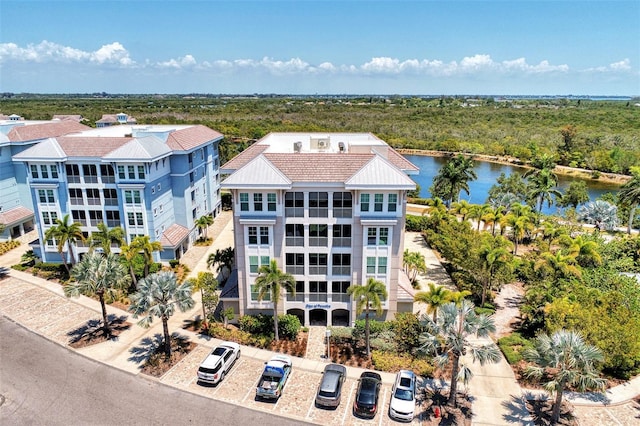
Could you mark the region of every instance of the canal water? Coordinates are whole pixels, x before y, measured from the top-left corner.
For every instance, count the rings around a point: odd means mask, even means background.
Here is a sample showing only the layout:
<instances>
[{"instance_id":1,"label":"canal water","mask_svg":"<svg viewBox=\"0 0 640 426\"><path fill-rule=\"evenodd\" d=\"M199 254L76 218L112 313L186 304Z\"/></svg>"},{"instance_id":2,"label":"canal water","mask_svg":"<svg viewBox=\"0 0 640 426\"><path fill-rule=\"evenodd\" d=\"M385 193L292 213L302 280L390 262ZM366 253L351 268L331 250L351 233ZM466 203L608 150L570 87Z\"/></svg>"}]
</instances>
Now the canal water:
<instances>
[{"instance_id":1,"label":"canal water","mask_svg":"<svg viewBox=\"0 0 640 426\"><path fill-rule=\"evenodd\" d=\"M478 179L469 182L470 191L469 195L462 191L460 195L460 200L464 199L474 204L484 204L487 199L489 190L496 182L502 172L507 176L513 173L523 174L527 169L518 166L480 161L475 161L475 169ZM441 167L449 160L445 157L440 157L405 155L405 157L420 169L420 173L410 177L421 186L420 196L424 198L430 198L429 188L432 184L433 179L438 173ZM583 180L587 183L588 192L591 200L595 200L606 192L615 192L619 189L618 185L604 183L595 180L583 179L558 174L559 181L558 190L564 193L572 181ZM548 214L555 213L559 210L554 204L550 209L545 202L543 213Z\"/></svg>"}]
</instances>

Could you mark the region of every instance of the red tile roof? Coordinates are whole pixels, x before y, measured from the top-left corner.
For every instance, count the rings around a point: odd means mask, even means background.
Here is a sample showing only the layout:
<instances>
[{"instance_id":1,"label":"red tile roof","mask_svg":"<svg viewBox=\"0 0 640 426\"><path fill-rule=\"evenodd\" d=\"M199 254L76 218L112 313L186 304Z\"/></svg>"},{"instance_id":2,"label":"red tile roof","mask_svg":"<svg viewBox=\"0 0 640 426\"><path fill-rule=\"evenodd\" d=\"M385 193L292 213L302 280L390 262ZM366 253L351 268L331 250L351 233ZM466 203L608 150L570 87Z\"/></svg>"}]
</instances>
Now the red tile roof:
<instances>
[{"instance_id":1,"label":"red tile roof","mask_svg":"<svg viewBox=\"0 0 640 426\"><path fill-rule=\"evenodd\" d=\"M266 150L270 146L262 144L253 144L229 161L222 166L221 169L235 170L239 169L248 163Z\"/></svg>"},{"instance_id":2,"label":"red tile roof","mask_svg":"<svg viewBox=\"0 0 640 426\"><path fill-rule=\"evenodd\" d=\"M185 227L177 224L173 224L163 233L160 242L163 247L175 247L182 243L189 235L189 230Z\"/></svg>"},{"instance_id":3,"label":"red tile roof","mask_svg":"<svg viewBox=\"0 0 640 426\"><path fill-rule=\"evenodd\" d=\"M390 148L388 151L388 160L394 165L400 169L405 171L408 170L419 171L419 168L417 167L396 151Z\"/></svg>"},{"instance_id":4,"label":"red tile roof","mask_svg":"<svg viewBox=\"0 0 640 426\"><path fill-rule=\"evenodd\" d=\"M14 127L7 135L10 141L15 142L31 141L61 136L72 133L75 133L92 129L89 127L71 120L62 120L64 121L18 126Z\"/></svg>"},{"instance_id":5,"label":"red tile roof","mask_svg":"<svg viewBox=\"0 0 640 426\"><path fill-rule=\"evenodd\" d=\"M207 142L223 137L222 134L203 125L198 125L175 131L170 133L169 137L167 139L167 146L171 149L177 151L188 151L197 147Z\"/></svg>"},{"instance_id":6,"label":"red tile roof","mask_svg":"<svg viewBox=\"0 0 640 426\"><path fill-rule=\"evenodd\" d=\"M58 137L57 142L64 151L67 156L72 157L101 157L129 142L134 138L128 137Z\"/></svg>"},{"instance_id":7,"label":"red tile roof","mask_svg":"<svg viewBox=\"0 0 640 426\"><path fill-rule=\"evenodd\" d=\"M374 154L351 154L329 153L299 153L289 154L267 153L263 155L280 170L290 180L296 182L344 182L358 171L369 161L376 155Z\"/></svg>"},{"instance_id":8,"label":"red tile roof","mask_svg":"<svg viewBox=\"0 0 640 426\"><path fill-rule=\"evenodd\" d=\"M34 212L22 206L18 206L4 212L0 212L0 223L7 225L11 225L19 222L25 219L27 219L33 216Z\"/></svg>"}]
</instances>

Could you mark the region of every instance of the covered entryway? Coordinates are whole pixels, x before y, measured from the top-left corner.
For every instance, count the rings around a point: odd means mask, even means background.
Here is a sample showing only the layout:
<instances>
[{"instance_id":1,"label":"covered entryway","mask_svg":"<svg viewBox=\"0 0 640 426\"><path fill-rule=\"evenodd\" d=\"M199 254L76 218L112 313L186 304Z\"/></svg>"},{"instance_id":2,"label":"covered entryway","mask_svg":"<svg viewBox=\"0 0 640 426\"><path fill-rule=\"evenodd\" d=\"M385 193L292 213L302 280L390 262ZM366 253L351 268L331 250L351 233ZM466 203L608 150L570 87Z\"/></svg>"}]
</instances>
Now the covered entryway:
<instances>
[{"instance_id":1,"label":"covered entryway","mask_svg":"<svg viewBox=\"0 0 640 426\"><path fill-rule=\"evenodd\" d=\"M290 315L295 315L299 319L301 324L304 326L305 324L305 314L303 309L290 309L285 312Z\"/></svg>"},{"instance_id":2,"label":"covered entryway","mask_svg":"<svg viewBox=\"0 0 640 426\"><path fill-rule=\"evenodd\" d=\"M310 325L326 326L327 324L327 310L323 309L313 309L309 311L309 317Z\"/></svg>"},{"instance_id":3,"label":"covered entryway","mask_svg":"<svg viewBox=\"0 0 640 426\"><path fill-rule=\"evenodd\" d=\"M331 312L331 326L349 326L349 311L344 309L337 309Z\"/></svg>"}]
</instances>

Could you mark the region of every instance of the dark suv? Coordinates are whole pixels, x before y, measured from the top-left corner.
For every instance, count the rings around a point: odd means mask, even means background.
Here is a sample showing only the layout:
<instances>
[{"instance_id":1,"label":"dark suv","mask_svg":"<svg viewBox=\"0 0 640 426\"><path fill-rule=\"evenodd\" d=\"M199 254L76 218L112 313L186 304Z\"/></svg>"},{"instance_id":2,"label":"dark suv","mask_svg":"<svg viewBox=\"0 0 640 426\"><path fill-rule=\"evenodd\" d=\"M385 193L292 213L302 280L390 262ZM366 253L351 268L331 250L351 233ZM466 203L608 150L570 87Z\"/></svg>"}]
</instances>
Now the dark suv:
<instances>
[{"instance_id":1,"label":"dark suv","mask_svg":"<svg viewBox=\"0 0 640 426\"><path fill-rule=\"evenodd\" d=\"M372 418L376 415L378 407L378 398L381 385L381 376L377 373L369 371L366 371L361 374L354 402L353 409L354 414L363 417Z\"/></svg>"},{"instance_id":2,"label":"dark suv","mask_svg":"<svg viewBox=\"0 0 640 426\"><path fill-rule=\"evenodd\" d=\"M335 364L330 364L325 367L320 384L317 391L315 402L317 406L330 407L337 407L340 403L342 386L346 376L346 369L343 365Z\"/></svg>"}]
</instances>

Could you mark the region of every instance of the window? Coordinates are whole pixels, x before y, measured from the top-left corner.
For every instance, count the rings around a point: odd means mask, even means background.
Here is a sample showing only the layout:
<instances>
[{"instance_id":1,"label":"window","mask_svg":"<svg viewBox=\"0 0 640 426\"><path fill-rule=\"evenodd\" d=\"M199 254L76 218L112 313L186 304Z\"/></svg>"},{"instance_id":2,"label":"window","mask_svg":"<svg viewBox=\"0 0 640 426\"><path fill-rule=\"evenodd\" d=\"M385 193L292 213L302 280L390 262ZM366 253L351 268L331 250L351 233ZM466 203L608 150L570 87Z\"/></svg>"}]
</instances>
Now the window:
<instances>
[{"instance_id":1,"label":"window","mask_svg":"<svg viewBox=\"0 0 640 426\"><path fill-rule=\"evenodd\" d=\"M70 201L71 205L83 205L83 197L82 190L79 188L69 188L69 193Z\"/></svg>"},{"instance_id":2,"label":"window","mask_svg":"<svg viewBox=\"0 0 640 426\"><path fill-rule=\"evenodd\" d=\"M153 216L156 217L157 217L157 208L154 208L153 211Z\"/></svg>"},{"instance_id":3,"label":"window","mask_svg":"<svg viewBox=\"0 0 640 426\"><path fill-rule=\"evenodd\" d=\"M118 175L119 179L125 179L126 177L125 173L125 169L123 165L118 165L117 167L118 171Z\"/></svg>"},{"instance_id":4,"label":"window","mask_svg":"<svg viewBox=\"0 0 640 426\"><path fill-rule=\"evenodd\" d=\"M79 166L74 164L66 164L65 167L68 182L71 183L79 183L80 181L80 177Z\"/></svg>"},{"instance_id":5,"label":"window","mask_svg":"<svg viewBox=\"0 0 640 426\"><path fill-rule=\"evenodd\" d=\"M125 202L128 204L133 204L131 203L137 204L141 203L141 200L140 191L136 190L125 190Z\"/></svg>"},{"instance_id":6,"label":"window","mask_svg":"<svg viewBox=\"0 0 640 426\"><path fill-rule=\"evenodd\" d=\"M304 253L286 253L285 257L286 261L286 272L291 274L298 275L304 275Z\"/></svg>"},{"instance_id":7,"label":"window","mask_svg":"<svg viewBox=\"0 0 640 426\"><path fill-rule=\"evenodd\" d=\"M38 194L40 203L55 203L54 193L53 190L49 189L45 190L44 189L40 189L39 191L38 189Z\"/></svg>"},{"instance_id":8,"label":"window","mask_svg":"<svg viewBox=\"0 0 640 426\"><path fill-rule=\"evenodd\" d=\"M332 281L332 301L345 302L349 302L350 295L346 292L350 285L349 281Z\"/></svg>"},{"instance_id":9,"label":"window","mask_svg":"<svg viewBox=\"0 0 640 426\"><path fill-rule=\"evenodd\" d=\"M161 185L159 182L157 185L157 190L159 193L161 189Z\"/></svg>"},{"instance_id":10,"label":"window","mask_svg":"<svg viewBox=\"0 0 640 426\"><path fill-rule=\"evenodd\" d=\"M270 257L268 256L249 256L250 273L258 273L260 266L262 266L269 265L270 261Z\"/></svg>"},{"instance_id":11,"label":"window","mask_svg":"<svg viewBox=\"0 0 640 426\"><path fill-rule=\"evenodd\" d=\"M248 227L248 243L251 245L256 245L258 240L257 239L257 227L253 226L249 226L251 227Z\"/></svg>"},{"instance_id":12,"label":"window","mask_svg":"<svg viewBox=\"0 0 640 426\"><path fill-rule=\"evenodd\" d=\"M378 228L374 227L369 227L367 233L367 245L371 246L376 245L384 246L388 245L389 228L385 227Z\"/></svg>"},{"instance_id":13,"label":"window","mask_svg":"<svg viewBox=\"0 0 640 426\"><path fill-rule=\"evenodd\" d=\"M309 192L309 217L328 217L328 192Z\"/></svg>"},{"instance_id":14,"label":"window","mask_svg":"<svg viewBox=\"0 0 640 426\"><path fill-rule=\"evenodd\" d=\"M378 260L378 274L386 274L387 272L387 258L385 257L379 257Z\"/></svg>"},{"instance_id":15,"label":"window","mask_svg":"<svg viewBox=\"0 0 640 426\"><path fill-rule=\"evenodd\" d=\"M135 226L135 216L133 212L129 212L127 213L128 221L129 226Z\"/></svg>"},{"instance_id":16,"label":"window","mask_svg":"<svg viewBox=\"0 0 640 426\"><path fill-rule=\"evenodd\" d=\"M118 205L118 202L117 189L107 188L103 190L104 202L104 204L110 206L114 205Z\"/></svg>"},{"instance_id":17,"label":"window","mask_svg":"<svg viewBox=\"0 0 640 426\"><path fill-rule=\"evenodd\" d=\"M309 302L327 302L327 281L309 281Z\"/></svg>"},{"instance_id":18,"label":"window","mask_svg":"<svg viewBox=\"0 0 640 426\"><path fill-rule=\"evenodd\" d=\"M49 177L47 165L41 165L40 167L43 180L44 179L48 179Z\"/></svg>"},{"instance_id":19,"label":"window","mask_svg":"<svg viewBox=\"0 0 640 426\"><path fill-rule=\"evenodd\" d=\"M115 177L113 167L110 165L101 164L103 165L100 165L100 172L102 181L106 183L114 183L115 181Z\"/></svg>"},{"instance_id":20,"label":"window","mask_svg":"<svg viewBox=\"0 0 640 426\"><path fill-rule=\"evenodd\" d=\"M258 291L257 286L253 285L250 286L251 290L251 300L254 301L258 301L259 295ZM271 293L267 292L263 295L262 300L265 301L270 301L270 294Z\"/></svg>"},{"instance_id":21,"label":"window","mask_svg":"<svg viewBox=\"0 0 640 426\"><path fill-rule=\"evenodd\" d=\"M289 292L286 293L286 299L287 301L291 301L304 302L304 296L305 298L304 291L305 291L304 286L304 281L296 281L295 286L295 295L293 295Z\"/></svg>"},{"instance_id":22,"label":"window","mask_svg":"<svg viewBox=\"0 0 640 426\"><path fill-rule=\"evenodd\" d=\"M97 189L93 188L89 188L85 191L87 191L87 204L90 205L99 205L101 204L100 199L100 191Z\"/></svg>"},{"instance_id":23,"label":"window","mask_svg":"<svg viewBox=\"0 0 640 426\"><path fill-rule=\"evenodd\" d=\"M254 193L253 196L254 207L254 211L261 211L263 210L262 199L262 194L260 193Z\"/></svg>"},{"instance_id":24,"label":"window","mask_svg":"<svg viewBox=\"0 0 640 426\"><path fill-rule=\"evenodd\" d=\"M58 177L58 170L57 165L50 165L51 176L53 179L57 179Z\"/></svg>"},{"instance_id":25,"label":"window","mask_svg":"<svg viewBox=\"0 0 640 426\"><path fill-rule=\"evenodd\" d=\"M239 194L240 198L240 210L243 211L249 211L248 193L241 193Z\"/></svg>"},{"instance_id":26,"label":"window","mask_svg":"<svg viewBox=\"0 0 640 426\"><path fill-rule=\"evenodd\" d=\"M396 212L397 210L397 204L398 198L397 194L389 194L388 197L388 211L391 212Z\"/></svg>"},{"instance_id":27,"label":"window","mask_svg":"<svg viewBox=\"0 0 640 426\"><path fill-rule=\"evenodd\" d=\"M155 194L155 186L152 186L151 189L151 194Z\"/></svg>"},{"instance_id":28,"label":"window","mask_svg":"<svg viewBox=\"0 0 640 426\"><path fill-rule=\"evenodd\" d=\"M361 194L360 199L361 208L361 212L368 212L369 210L370 194Z\"/></svg>"},{"instance_id":29,"label":"window","mask_svg":"<svg viewBox=\"0 0 640 426\"><path fill-rule=\"evenodd\" d=\"M276 211L276 194L274 193L268 193L267 196L268 211Z\"/></svg>"},{"instance_id":30,"label":"window","mask_svg":"<svg viewBox=\"0 0 640 426\"><path fill-rule=\"evenodd\" d=\"M37 165L32 165L30 166L32 178L37 179L39 178L39 173Z\"/></svg>"},{"instance_id":31,"label":"window","mask_svg":"<svg viewBox=\"0 0 640 426\"><path fill-rule=\"evenodd\" d=\"M377 212L382 212L383 210L384 194L374 194L374 211Z\"/></svg>"},{"instance_id":32,"label":"window","mask_svg":"<svg viewBox=\"0 0 640 426\"><path fill-rule=\"evenodd\" d=\"M57 218L57 213L55 212L50 212L44 211L43 213L42 211L43 223L46 225L55 225Z\"/></svg>"},{"instance_id":33,"label":"window","mask_svg":"<svg viewBox=\"0 0 640 426\"><path fill-rule=\"evenodd\" d=\"M92 226L96 226L100 223L103 223L103 218L102 211L98 211L90 210L89 213L90 225Z\"/></svg>"},{"instance_id":34,"label":"window","mask_svg":"<svg viewBox=\"0 0 640 426\"><path fill-rule=\"evenodd\" d=\"M107 225L109 228L118 227L121 225L120 220L120 216L118 211L112 211L108 210L104 213L106 214L106 219Z\"/></svg>"},{"instance_id":35,"label":"window","mask_svg":"<svg viewBox=\"0 0 640 426\"><path fill-rule=\"evenodd\" d=\"M332 256L332 275L349 275L351 271L351 254L340 254L334 253Z\"/></svg>"},{"instance_id":36,"label":"window","mask_svg":"<svg viewBox=\"0 0 640 426\"><path fill-rule=\"evenodd\" d=\"M333 247L351 247L351 225L333 225Z\"/></svg>"},{"instance_id":37,"label":"window","mask_svg":"<svg viewBox=\"0 0 640 426\"><path fill-rule=\"evenodd\" d=\"M325 253L309 253L309 275L327 275L327 265L328 255Z\"/></svg>"},{"instance_id":38,"label":"window","mask_svg":"<svg viewBox=\"0 0 640 426\"><path fill-rule=\"evenodd\" d=\"M376 262L376 258L374 257L367 257L367 265L366 270L367 274L375 274Z\"/></svg>"},{"instance_id":39,"label":"window","mask_svg":"<svg viewBox=\"0 0 640 426\"><path fill-rule=\"evenodd\" d=\"M323 247L328 247L328 225L324 224L310 224L309 227L309 246L316 247L320 246Z\"/></svg>"},{"instance_id":40,"label":"window","mask_svg":"<svg viewBox=\"0 0 640 426\"><path fill-rule=\"evenodd\" d=\"M333 194L333 217L340 218L352 218L352 194L349 192L337 192Z\"/></svg>"},{"instance_id":41,"label":"window","mask_svg":"<svg viewBox=\"0 0 640 426\"><path fill-rule=\"evenodd\" d=\"M264 245L268 245L269 243L269 228L267 227L260 227L260 244Z\"/></svg>"},{"instance_id":42,"label":"window","mask_svg":"<svg viewBox=\"0 0 640 426\"><path fill-rule=\"evenodd\" d=\"M380 245L384 245L384 246L388 245L388 242L389 228L385 227L381 228L379 228L379 239L378 244Z\"/></svg>"},{"instance_id":43,"label":"window","mask_svg":"<svg viewBox=\"0 0 640 426\"><path fill-rule=\"evenodd\" d=\"M144 166L139 165L137 168L138 170L138 178L141 179L145 179L145 170Z\"/></svg>"},{"instance_id":44,"label":"window","mask_svg":"<svg viewBox=\"0 0 640 426\"><path fill-rule=\"evenodd\" d=\"M304 192L286 192L285 195L285 217L304 217Z\"/></svg>"},{"instance_id":45,"label":"window","mask_svg":"<svg viewBox=\"0 0 640 426\"><path fill-rule=\"evenodd\" d=\"M85 211L81 210L73 210L71 211L74 222L81 222L84 226L86 222L86 215Z\"/></svg>"},{"instance_id":46,"label":"window","mask_svg":"<svg viewBox=\"0 0 640 426\"><path fill-rule=\"evenodd\" d=\"M134 179L136 178L135 173L135 168L133 165L129 165L128 167L127 165L128 177L130 179Z\"/></svg>"},{"instance_id":47,"label":"window","mask_svg":"<svg viewBox=\"0 0 640 426\"><path fill-rule=\"evenodd\" d=\"M286 224L285 229L286 234L285 245L288 246L304 246L304 224Z\"/></svg>"},{"instance_id":48,"label":"window","mask_svg":"<svg viewBox=\"0 0 640 426\"><path fill-rule=\"evenodd\" d=\"M98 182L98 178L97 169L96 165L83 165L82 168L83 169L84 181L87 183L96 183Z\"/></svg>"},{"instance_id":49,"label":"window","mask_svg":"<svg viewBox=\"0 0 640 426\"><path fill-rule=\"evenodd\" d=\"M377 241L377 228L370 227L368 230L367 245L376 245Z\"/></svg>"}]
</instances>

